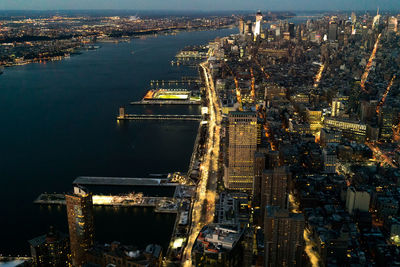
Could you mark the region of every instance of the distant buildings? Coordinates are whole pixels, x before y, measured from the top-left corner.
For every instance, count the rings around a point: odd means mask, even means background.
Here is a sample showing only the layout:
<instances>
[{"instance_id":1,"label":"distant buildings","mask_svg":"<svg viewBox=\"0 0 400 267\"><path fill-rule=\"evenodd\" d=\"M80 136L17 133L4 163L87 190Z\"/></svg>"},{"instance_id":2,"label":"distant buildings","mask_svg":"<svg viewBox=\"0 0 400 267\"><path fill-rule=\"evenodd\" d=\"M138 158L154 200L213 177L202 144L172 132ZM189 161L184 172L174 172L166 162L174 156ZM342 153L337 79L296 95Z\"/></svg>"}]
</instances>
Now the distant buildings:
<instances>
[{"instance_id":1,"label":"distant buildings","mask_svg":"<svg viewBox=\"0 0 400 267\"><path fill-rule=\"evenodd\" d=\"M30 245L31 256L33 262L33 266L60 267L70 266L69 253L69 244L68 235L55 230L52 226L48 233L35 238L28 241Z\"/></svg>"},{"instance_id":2,"label":"distant buildings","mask_svg":"<svg viewBox=\"0 0 400 267\"><path fill-rule=\"evenodd\" d=\"M299 214L291 213L287 210L274 206L267 206L265 212L264 228L265 242L264 249L265 247L265 266L269 267L282 266L302 266L302 256L304 249L304 242L303 235L305 223L303 214Z\"/></svg>"},{"instance_id":3,"label":"distant buildings","mask_svg":"<svg viewBox=\"0 0 400 267\"><path fill-rule=\"evenodd\" d=\"M256 113L252 112L229 112L229 128L228 132L229 136L227 180L227 185L228 189L251 191L253 187L254 167L254 156L257 146L257 120Z\"/></svg>"},{"instance_id":4,"label":"distant buildings","mask_svg":"<svg viewBox=\"0 0 400 267\"><path fill-rule=\"evenodd\" d=\"M66 199L68 223L69 230L72 261L73 266L82 266L86 258L86 252L93 246L94 240L93 211L92 194L80 187L76 186L75 185L73 194L66 194Z\"/></svg>"}]
</instances>

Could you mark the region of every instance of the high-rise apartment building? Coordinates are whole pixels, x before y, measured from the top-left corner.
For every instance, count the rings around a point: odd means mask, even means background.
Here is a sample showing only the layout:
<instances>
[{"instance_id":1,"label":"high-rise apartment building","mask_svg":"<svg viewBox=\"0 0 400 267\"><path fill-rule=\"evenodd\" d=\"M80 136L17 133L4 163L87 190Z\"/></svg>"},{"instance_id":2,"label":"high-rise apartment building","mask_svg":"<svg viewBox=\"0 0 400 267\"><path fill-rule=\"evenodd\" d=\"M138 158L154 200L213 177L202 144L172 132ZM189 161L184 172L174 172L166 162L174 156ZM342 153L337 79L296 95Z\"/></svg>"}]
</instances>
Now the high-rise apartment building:
<instances>
[{"instance_id":1,"label":"high-rise apartment building","mask_svg":"<svg viewBox=\"0 0 400 267\"><path fill-rule=\"evenodd\" d=\"M94 236L93 215L93 211L92 194L87 192L84 188L76 186L75 185L73 194L66 194L66 201L68 222L70 239L71 257L73 266L82 266L86 259L86 253L93 245Z\"/></svg>"},{"instance_id":2,"label":"high-rise apartment building","mask_svg":"<svg viewBox=\"0 0 400 267\"><path fill-rule=\"evenodd\" d=\"M256 207L258 206L259 207L261 203L261 183L263 175L263 171L265 170L266 166L266 157L265 153L256 152L255 154L254 163L254 171L253 192L253 203Z\"/></svg>"},{"instance_id":3,"label":"high-rise apartment building","mask_svg":"<svg viewBox=\"0 0 400 267\"><path fill-rule=\"evenodd\" d=\"M329 41L333 41L337 40L338 34L338 25L335 21L331 21L329 22L328 33L328 39Z\"/></svg>"},{"instance_id":4,"label":"high-rise apartment building","mask_svg":"<svg viewBox=\"0 0 400 267\"><path fill-rule=\"evenodd\" d=\"M229 112L229 136L228 159L227 187L230 189L251 191L253 187L254 171L254 156L257 146L257 117L255 112Z\"/></svg>"},{"instance_id":5,"label":"high-rise apartment building","mask_svg":"<svg viewBox=\"0 0 400 267\"><path fill-rule=\"evenodd\" d=\"M303 214L297 213L291 213L287 210L274 206L267 206L265 209L264 232L265 240L265 267L286 266L302 266L302 256L304 249L304 240L303 235L305 222Z\"/></svg>"},{"instance_id":6,"label":"high-rise apartment building","mask_svg":"<svg viewBox=\"0 0 400 267\"><path fill-rule=\"evenodd\" d=\"M265 209L265 206L277 206L284 209L287 205L287 194L288 180L290 180L291 174L287 167L277 167L271 170L266 170L263 172L261 184L261 207Z\"/></svg>"}]
</instances>

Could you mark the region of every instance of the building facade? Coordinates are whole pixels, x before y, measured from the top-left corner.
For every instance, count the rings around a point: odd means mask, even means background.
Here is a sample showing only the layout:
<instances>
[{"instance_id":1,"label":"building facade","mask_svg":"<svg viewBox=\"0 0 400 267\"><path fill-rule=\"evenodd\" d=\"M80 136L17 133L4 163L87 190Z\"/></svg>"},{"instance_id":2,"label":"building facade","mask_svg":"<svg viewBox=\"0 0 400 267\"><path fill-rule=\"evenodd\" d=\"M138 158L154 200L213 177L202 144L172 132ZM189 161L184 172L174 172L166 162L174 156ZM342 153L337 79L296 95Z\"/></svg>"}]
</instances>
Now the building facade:
<instances>
[{"instance_id":1,"label":"building facade","mask_svg":"<svg viewBox=\"0 0 400 267\"><path fill-rule=\"evenodd\" d=\"M68 223L70 239L71 258L73 266L82 266L86 259L86 253L93 245L94 237L93 214L92 194L88 192L84 189L75 185L73 194L66 194L66 200Z\"/></svg>"},{"instance_id":2,"label":"building facade","mask_svg":"<svg viewBox=\"0 0 400 267\"><path fill-rule=\"evenodd\" d=\"M251 191L253 187L254 169L254 157L257 146L257 120L256 113L252 112L229 112L229 136L228 159L227 187L230 189L239 190Z\"/></svg>"},{"instance_id":3,"label":"building facade","mask_svg":"<svg viewBox=\"0 0 400 267\"><path fill-rule=\"evenodd\" d=\"M264 228L265 256L265 267L286 266L302 266L302 256L304 249L304 240L303 235L305 224L304 216L299 213L291 213L287 210L274 206L267 206L265 212Z\"/></svg>"},{"instance_id":4,"label":"building facade","mask_svg":"<svg viewBox=\"0 0 400 267\"><path fill-rule=\"evenodd\" d=\"M48 233L44 235L34 238L28 241L30 245L31 256L33 261L33 266L42 266L61 267L70 266L69 255L69 244L68 235L55 230L51 226Z\"/></svg>"}]
</instances>

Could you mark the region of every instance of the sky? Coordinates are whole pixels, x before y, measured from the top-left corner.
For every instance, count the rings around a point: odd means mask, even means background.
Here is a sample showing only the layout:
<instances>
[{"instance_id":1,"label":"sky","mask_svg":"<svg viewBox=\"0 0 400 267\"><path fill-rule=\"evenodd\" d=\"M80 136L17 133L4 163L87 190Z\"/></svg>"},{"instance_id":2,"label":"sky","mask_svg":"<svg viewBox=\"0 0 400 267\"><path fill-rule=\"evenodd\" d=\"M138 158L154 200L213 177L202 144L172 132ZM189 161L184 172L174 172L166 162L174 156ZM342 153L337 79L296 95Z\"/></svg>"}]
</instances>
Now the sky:
<instances>
[{"instance_id":1,"label":"sky","mask_svg":"<svg viewBox=\"0 0 400 267\"><path fill-rule=\"evenodd\" d=\"M0 10L55 10L88 9L120 9L143 10L182 10L205 11L247 10L273 10L296 11L319 10L374 10L379 6L381 10L400 10L400 0L0 0Z\"/></svg>"}]
</instances>

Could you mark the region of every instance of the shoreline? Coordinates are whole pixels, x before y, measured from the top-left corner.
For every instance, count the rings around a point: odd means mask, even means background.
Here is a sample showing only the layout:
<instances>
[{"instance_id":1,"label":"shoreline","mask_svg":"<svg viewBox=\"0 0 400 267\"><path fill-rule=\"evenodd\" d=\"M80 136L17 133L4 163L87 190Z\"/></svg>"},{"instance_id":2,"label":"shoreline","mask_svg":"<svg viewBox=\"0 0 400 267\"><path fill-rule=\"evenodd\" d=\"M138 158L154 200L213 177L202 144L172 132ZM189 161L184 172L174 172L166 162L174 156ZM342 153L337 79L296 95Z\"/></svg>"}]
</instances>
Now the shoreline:
<instances>
[{"instance_id":1,"label":"shoreline","mask_svg":"<svg viewBox=\"0 0 400 267\"><path fill-rule=\"evenodd\" d=\"M141 32L140 31L134 32L130 35L127 36L123 35L116 37L108 36L108 38L106 39L97 40L93 42L85 44L80 44L79 46L66 49L65 51L61 51L58 53L64 53L64 55L60 55L47 57L22 60L17 62L4 64L0 64L0 67L8 68L25 65L38 63L41 64L46 64L47 62L58 61L64 60L76 55L80 55L84 51L101 49L101 47L93 49L85 49L85 46L92 46L97 44L106 43L113 43L117 44L120 42L130 42L134 39L141 38L156 37L160 34L167 35L175 35L182 32L210 31L234 28L236 25L226 25L219 27L214 27L210 28L201 26L197 27L183 28L170 28L155 30L148 30ZM94 36L94 38L99 38L98 36Z\"/></svg>"}]
</instances>

